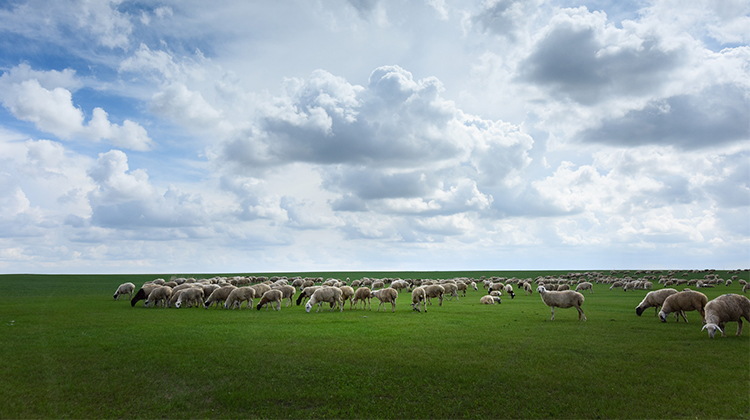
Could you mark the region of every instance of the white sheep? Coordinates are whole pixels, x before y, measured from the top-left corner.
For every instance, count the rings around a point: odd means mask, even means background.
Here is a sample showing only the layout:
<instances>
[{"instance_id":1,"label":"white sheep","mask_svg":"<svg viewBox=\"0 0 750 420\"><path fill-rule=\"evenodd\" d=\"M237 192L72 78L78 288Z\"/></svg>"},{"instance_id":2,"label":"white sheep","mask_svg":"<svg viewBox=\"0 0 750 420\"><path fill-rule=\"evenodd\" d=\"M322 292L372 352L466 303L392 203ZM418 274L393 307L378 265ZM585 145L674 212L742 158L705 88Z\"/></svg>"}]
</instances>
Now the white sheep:
<instances>
[{"instance_id":1,"label":"white sheep","mask_svg":"<svg viewBox=\"0 0 750 420\"><path fill-rule=\"evenodd\" d=\"M255 305L253 299L257 297L255 288L247 286L243 286L232 290L231 291L225 301L224 306L225 309L234 309L236 306L238 309L242 309L242 303L247 301L246 308L251 308Z\"/></svg>"},{"instance_id":2,"label":"white sheep","mask_svg":"<svg viewBox=\"0 0 750 420\"><path fill-rule=\"evenodd\" d=\"M373 290L372 295L380 300L380 303L377 310L386 303L392 303L392 312L396 313L395 310L396 300L398 296L398 291L392 288L389 287L374 291Z\"/></svg>"},{"instance_id":3,"label":"white sheep","mask_svg":"<svg viewBox=\"0 0 750 420\"><path fill-rule=\"evenodd\" d=\"M342 290L336 287L321 287L314 292L305 306L306 313L309 313L312 307L317 304L318 306L315 313L319 312L322 303L327 302L331 304L331 311L333 311L336 304L338 304L342 313L343 309Z\"/></svg>"},{"instance_id":4,"label":"white sheep","mask_svg":"<svg viewBox=\"0 0 750 420\"><path fill-rule=\"evenodd\" d=\"M287 302L286 307L289 307L292 303L293 298L296 291L295 287L294 287L290 285L283 285L276 287L276 289L281 291L282 293L282 300L287 299Z\"/></svg>"},{"instance_id":5,"label":"white sheep","mask_svg":"<svg viewBox=\"0 0 750 420\"><path fill-rule=\"evenodd\" d=\"M204 302L204 306L207 310L211 305L216 304L217 309L227 299L230 294L236 287L232 285L227 285L214 290Z\"/></svg>"},{"instance_id":6,"label":"white sheep","mask_svg":"<svg viewBox=\"0 0 750 420\"><path fill-rule=\"evenodd\" d=\"M501 298L490 295L485 295L480 298L480 304L497 304L501 303Z\"/></svg>"},{"instance_id":7,"label":"white sheep","mask_svg":"<svg viewBox=\"0 0 750 420\"><path fill-rule=\"evenodd\" d=\"M662 305L665 299L669 296L678 293L677 289L669 288L665 288L659 290L648 292L644 298L641 302L636 308L636 312L639 317L647 309L651 307L655 307L655 316L657 316L659 309Z\"/></svg>"},{"instance_id":8,"label":"white sheep","mask_svg":"<svg viewBox=\"0 0 750 420\"><path fill-rule=\"evenodd\" d=\"M351 302L357 307L359 302L362 302L363 310L366 305L370 311L371 309L371 291L367 286L363 286L358 288L355 292L354 297Z\"/></svg>"},{"instance_id":9,"label":"white sheep","mask_svg":"<svg viewBox=\"0 0 750 420\"><path fill-rule=\"evenodd\" d=\"M266 306L266 310L268 310L268 306L272 306L276 310L280 311L281 307L281 302L283 294L282 290L274 289L270 289L263 294L256 308L258 311L264 306ZM274 307L275 302L278 307Z\"/></svg>"},{"instance_id":10,"label":"white sheep","mask_svg":"<svg viewBox=\"0 0 750 420\"><path fill-rule=\"evenodd\" d=\"M575 291L580 292L584 290L589 290L589 293L593 293L593 287L592 283L588 282L584 282L580 283L576 286Z\"/></svg>"},{"instance_id":11,"label":"white sheep","mask_svg":"<svg viewBox=\"0 0 750 420\"><path fill-rule=\"evenodd\" d=\"M202 288L194 287L190 287L185 289L181 289L177 300L174 307L179 308L185 303L188 307L193 306L203 305L204 292Z\"/></svg>"},{"instance_id":12,"label":"white sheep","mask_svg":"<svg viewBox=\"0 0 750 420\"><path fill-rule=\"evenodd\" d=\"M126 282L119 286L114 294L114 300L119 300L120 295L128 295L128 300L132 299L132 296L135 290L135 285L130 282Z\"/></svg>"},{"instance_id":13,"label":"white sheep","mask_svg":"<svg viewBox=\"0 0 750 420\"><path fill-rule=\"evenodd\" d=\"M350 309L352 309L353 304L353 300L355 292L353 288L350 286L344 285L340 287L340 288L342 292L342 303L345 303L348 299L350 303Z\"/></svg>"},{"instance_id":14,"label":"white sheep","mask_svg":"<svg viewBox=\"0 0 750 420\"><path fill-rule=\"evenodd\" d=\"M523 286L524 291L529 295L532 295L533 293L533 289L530 283L528 282L524 282L522 288Z\"/></svg>"},{"instance_id":15,"label":"white sheep","mask_svg":"<svg viewBox=\"0 0 750 420\"><path fill-rule=\"evenodd\" d=\"M536 289L545 304L551 308L552 315L551 320L554 320L554 313L555 307L566 308L575 307L579 314L579 321L581 320L586 321L587 319L581 307L581 306L584 301L584 297L581 293L569 290L561 291L547 291L544 286L540 286Z\"/></svg>"},{"instance_id":16,"label":"white sheep","mask_svg":"<svg viewBox=\"0 0 750 420\"><path fill-rule=\"evenodd\" d=\"M322 287L323 286L309 286L302 289L296 301L296 305L299 306L302 302L304 299L308 299L312 297L312 296L316 290Z\"/></svg>"},{"instance_id":17,"label":"white sheep","mask_svg":"<svg viewBox=\"0 0 750 420\"><path fill-rule=\"evenodd\" d=\"M440 285L429 285L425 286L421 286L425 289L428 305L432 305L431 302L431 298L435 298L435 297L439 298L439 306L443 306L442 305L443 298L445 291L444 287Z\"/></svg>"},{"instance_id":18,"label":"white sheep","mask_svg":"<svg viewBox=\"0 0 750 420\"><path fill-rule=\"evenodd\" d=\"M511 298L512 300L515 296L512 285L510 284L506 284L504 290L507 294L511 296Z\"/></svg>"},{"instance_id":19,"label":"white sheep","mask_svg":"<svg viewBox=\"0 0 750 420\"><path fill-rule=\"evenodd\" d=\"M700 313L702 320L705 324L705 312L704 308L708 301L706 296L702 293L686 289L685 290L669 296L663 302L662 307L659 313L659 317L662 322L666 322L668 314L674 312L680 312L681 317L682 316L686 323L688 322L684 312L696 310ZM679 316L677 320L679 323Z\"/></svg>"},{"instance_id":20,"label":"white sheep","mask_svg":"<svg viewBox=\"0 0 750 420\"><path fill-rule=\"evenodd\" d=\"M452 297L456 297L458 302L459 298L457 284L451 283L444 283L440 285L443 287L444 291L444 296L448 296L449 300L452 300Z\"/></svg>"},{"instance_id":21,"label":"white sheep","mask_svg":"<svg viewBox=\"0 0 750 420\"><path fill-rule=\"evenodd\" d=\"M418 312L422 312L419 307L421 302L422 306L422 310L426 313L426 304L427 298L425 290L423 287L416 287L412 292L412 304L413 310Z\"/></svg>"},{"instance_id":22,"label":"white sheep","mask_svg":"<svg viewBox=\"0 0 750 420\"><path fill-rule=\"evenodd\" d=\"M745 318L746 321L750 321L750 299L744 296L736 294L725 294L714 299L707 303L705 307L705 324L702 330L708 330L710 339L714 337L716 330L720 330L722 337L726 337L725 330L725 324L728 322L738 322L738 329L736 335L740 337L743 324L741 318Z\"/></svg>"},{"instance_id":23,"label":"white sheep","mask_svg":"<svg viewBox=\"0 0 750 420\"><path fill-rule=\"evenodd\" d=\"M144 305L146 307L159 305L166 308L168 300L170 299L172 292L172 288L168 286L159 286L152 290L145 302Z\"/></svg>"}]
</instances>

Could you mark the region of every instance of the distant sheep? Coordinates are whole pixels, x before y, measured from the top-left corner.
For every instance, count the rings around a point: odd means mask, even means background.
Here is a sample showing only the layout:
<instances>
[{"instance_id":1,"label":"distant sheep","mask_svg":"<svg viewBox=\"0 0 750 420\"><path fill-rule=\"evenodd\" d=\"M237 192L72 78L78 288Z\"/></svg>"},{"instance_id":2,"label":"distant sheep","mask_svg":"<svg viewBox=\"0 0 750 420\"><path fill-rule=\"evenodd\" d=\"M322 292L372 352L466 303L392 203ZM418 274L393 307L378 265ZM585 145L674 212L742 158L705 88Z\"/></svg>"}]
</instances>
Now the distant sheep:
<instances>
[{"instance_id":1,"label":"distant sheep","mask_svg":"<svg viewBox=\"0 0 750 420\"><path fill-rule=\"evenodd\" d=\"M497 304L501 303L501 298L490 295L485 295L480 298L480 304Z\"/></svg>"},{"instance_id":2,"label":"distant sheep","mask_svg":"<svg viewBox=\"0 0 750 420\"><path fill-rule=\"evenodd\" d=\"M412 304L413 310L418 312L422 312L422 311L426 313L426 302L427 300L426 293L423 287L416 287L412 292ZM420 310L420 302L423 310Z\"/></svg>"},{"instance_id":3,"label":"distant sheep","mask_svg":"<svg viewBox=\"0 0 750 420\"><path fill-rule=\"evenodd\" d=\"M262 296L256 308L258 311L264 306L266 306L266 310L268 310L268 306L274 307L275 310L281 311L281 302L283 295L283 291L276 289L272 289L265 292ZM276 302L276 307L273 306Z\"/></svg>"},{"instance_id":4,"label":"distant sheep","mask_svg":"<svg viewBox=\"0 0 750 420\"><path fill-rule=\"evenodd\" d=\"M710 339L714 337L716 330L721 331L722 337L726 337L725 330L725 324L728 322L738 322L738 329L736 335L740 337L743 324L741 318L745 318L746 321L750 321L750 299L744 296L735 294L725 294L714 299L707 303L705 307L705 324L702 330L708 330Z\"/></svg>"},{"instance_id":5,"label":"distant sheep","mask_svg":"<svg viewBox=\"0 0 750 420\"><path fill-rule=\"evenodd\" d=\"M639 317L647 309L651 307L655 308L655 316L657 316L659 308L661 307L664 301L668 296L678 293L677 289L669 288L665 288L659 290L648 292L640 304L636 308L636 312Z\"/></svg>"},{"instance_id":6,"label":"distant sheep","mask_svg":"<svg viewBox=\"0 0 750 420\"><path fill-rule=\"evenodd\" d=\"M540 286L536 289L545 304L551 308L552 315L551 320L554 320L554 313L555 307L566 308L575 307L579 315L579 321L581 320L586 321L587 319L581 307L581 306L584 301L584 297L581 293L569 290L561 291L547 291L544 286Z\"/></svg>"},{"instance_id":7,"label":"distant sheep","mask_svg":"<svg viewBox=\"0 0 750 420\"><path fill-rule=\"evenodd\" d=\"M533 289L530 283L528 282L524 282L522 288L523 286L524 291L529 295L532 295L533 293Z\"/></svg>"},{"instance_id":8,"label":"distant sheep","mask_svg":"<svg viewBox=\"0 0 750 420\"><path fill-rule=\"evenodd\" d=\"M506 284L504 289L505 293L511 296L511 300L512 299L516 296L515 295L513 288L511 284Z\"/></svg>"},{"instance_id":9,"label":"distant sheep","mask_svg":"<svg viewBox=\"0 0 750 420\"><path fill-rule=\"evenodd\" d=\"M380 300L380 303L377 310L386 303L391 303L392 307L392 312L396 313L395 310L396 300L398 296L398 291L392 288L389 287L374 291L373 290L372 295Z\"/></svg>"},{"instance_id":10,"label":"distant sheep","mask_svg":"<svg viewBox=\"0 0 750 420\"><path fill-rule=\"evenodd\" d=\"M448 296L450 301L455 296L459 301L458 289L456 284L452 283L445 283L441 285L444 289L444 296Z\"/></svg>"},{"instance_id":11,"label":"distant sheep","mask_svg":"<svg viewBox=\"0 0 750 420\"><path fill-rule=\"evenodd\" d=\"M587 290L590 292L588 293L593 293L593 287L592 283L588 282L582 282L577 285L575 289L576 292L582 292L583 290Z\"/></svg>"},{"instance_id":12,"label":"distant sheep","mask_svg":"<svg viewBox=\"0 0 750 420\"><path fill-rule=\"evenodd\" d=\"M135 290L135 285L130 282L126 282L119 286L114 294L114 300L119 300L119 297L123 295L128 295L128 298L130 301Z\"/></svg>"},{"instance_id":13,"label":"distant sheep","mask_svg":"<svg viewBox=\"0 0 750 420\"><path fill-rule=\"evenodd\" d=\"M705 323L705 311L704 309L707 303L707 297L702 293L686 289L681 292L668 296L664 301L659 316L662 322L666 322L668 314L674 312L680 312L681 315L687 324L688 320L683 312L697 310L700 314L703 322ZM679 323L679 316L677 320Z\"/></svg>"}]
</instances>

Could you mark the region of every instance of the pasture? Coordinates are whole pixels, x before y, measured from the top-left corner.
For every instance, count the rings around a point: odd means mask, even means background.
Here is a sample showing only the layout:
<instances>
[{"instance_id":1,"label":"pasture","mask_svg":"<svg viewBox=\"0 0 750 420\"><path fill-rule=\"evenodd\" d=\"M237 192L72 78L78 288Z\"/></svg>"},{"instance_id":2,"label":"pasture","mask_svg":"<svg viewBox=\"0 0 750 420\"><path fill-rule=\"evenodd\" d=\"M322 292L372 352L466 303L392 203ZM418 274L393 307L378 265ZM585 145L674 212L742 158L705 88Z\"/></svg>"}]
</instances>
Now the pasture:
<instances>
[{"instance_id":1,"label":"pasture","mask_svg":"<svg viewBox=\"0 0 750 420\"><path fill-rule=\"evenodd\" d=\"M164 275L1 275L0 418L452 418L613 418L722 419L750 417L750 325L736 338L736 323L727 324L727 337L708 338L697 312L687 312L688 322L660 322L651 308L638 318L634 310L648 291L609 290L609 285L595 283L593 294L584 293L587 322L578 322L576 309L556 309L554 322L536 291L530 297L516 287L516 299L503 295L501 305L479 305L484 289L469 290L467 296L430 305L426 314L412 311L410 294L404 291L397 300L396 312L378 310L375 298L370 311L362 309L305 313L304 306L282 307L281 311L188 308L178 309L144 308L142 301L132 308L128 300L113 301L112 295L119 284L129 280L137 285ZM275 274L359 279L363 277L440 278L494 276L529 278L558 272L280 273ZM699 290L711 299L725 293L742 293L739 282ZM722 279L732 277L724 272L716 271ZM739 276L747 281L750 272L744 271Z\"/></svg>"}]
</instances>

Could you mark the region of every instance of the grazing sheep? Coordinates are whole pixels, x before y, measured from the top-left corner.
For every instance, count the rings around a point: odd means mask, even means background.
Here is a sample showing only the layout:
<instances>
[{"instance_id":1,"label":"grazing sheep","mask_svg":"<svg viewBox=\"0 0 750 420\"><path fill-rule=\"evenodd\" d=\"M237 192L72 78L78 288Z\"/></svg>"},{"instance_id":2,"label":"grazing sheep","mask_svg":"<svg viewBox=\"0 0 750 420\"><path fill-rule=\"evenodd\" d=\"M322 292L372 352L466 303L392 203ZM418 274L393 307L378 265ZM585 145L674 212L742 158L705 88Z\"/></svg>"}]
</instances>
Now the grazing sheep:
<instances>
[{"instance_id":1,"label":"grazing sheep","mask_svg":"<svg viewBox=\"0 0 750 420\"><path fill-rule=\"evenodd\" d=\"M561 291L547 291L544 286L540 286L536 289L545 304L551 308L552 315L551 320L554 320L554 313L555 307L566 308L574 307L577 309L579 316L579 321L581 320L586 321L587 319L581 307L581 306L584 301L584 297L581 293L569 290Z\"/></svg>"},{"instance_id":2,"label":"grazing sheep","mask_svg":"<svg viewBox=\"0 0 750 420\"><path fill-rule=\"evenodd\" d=\"M412 304L413 310L418 312L422 312L419 307L420 303L422 304L422 309L426 314L426 304L427 298L426 293L424 287L416 287L412 292Z\"/></svg>"},{"instance_id":3,"label":"grazing sheep","mask_svg":"<svg viewBox=\"0 0 750 420\"><path fill-rule=\"evenodd\" d=\"M312 297L312 296L316 290L322 287L323 286L310 286L302 289L296 301L296 305L299 306L302 302L304 299L308 299Z\"/></svg>"},{"instance_id":4,"label":"grazing sheep","mask_svg":"<svg viewBox=\"0 0 750 420\"><path fill-rule=\"evenodd\" d=\"M750 290L750 283L745 283L747 284L743 285L742 291L743 293L747 293L748 290Z\"/></svg>"},{"instance_id":5,"label":"grazing sheep","mask_svg":"<svg viewBox=\"0 0 750 420\"><path fill-rule=\"evenodd\" d=\"M276 289L272 289L265 292L262 296L256 308L258 311L264 306L266 306L266 310L268 310L268 306L272 306L276 310L280 311L281 307L281 302L283 295L283 291ZM278 307L274 307L275 302Z\"/></svg>"},{"instance_id":6,"label":"grazing sheep","mask_svg":"<svg viewBox=\"0 0 750 420\"><path fill-rule=\"evenodd\" d=\"M646 309L651 307L655 307L655 313L654 317L658 315L658 311L667 297L679 292L675 289L671 288L665 288L656 291L652 291L646 294L646 295L640 304L636 308L636 312L639 317ZM676 316L680 316L677 313Z\"/></svg>"},{"instance_id":7,"label":"grazing sheep","mask_svg":"<svg viewBox=\"0 0 750 420\"><path fill-rule=\"evenodd\" d=\"M704 309L707 303L707 297L703 293L697 292L687 289L671 295L664 300L659 316L662 322L666 322L668 314L672 312L680 312L681 317L682 316L686 323L688 322L684 312L696 310L700 313L702 320L705 324L705 311ZM676 321L679 322L679 316Z\"/></svg>"},{"instance_id":8,"label":"grazing sheep","mask_svg":"<svg viewBox=\"0 0 750 420\"><path fill-rule=\"evenodd\" d=\"M203 305L204 292L202 288L192 287L188 287L188 288L180 290L178 298L175 303L175 307L179 309L184 303L189 307L194 306Z\"/></svg>"},{"instance_id":9,"label":"grazing sheep","mask_svg":"<svg viewBox=\"0 0 750 420\"><path fill-rule=\"evenodd\" d=\"M131 300L131 306L135 306L138 301L148 299L149 294L156 288L160 286L151 282L147 282L142 286Z\"/></svg>"},{"instance_id":10,"label":"grazing sheep","mask_svg":"<svg viewBox=\"0 0 750 420\"><path fill-rule=\"evenodd\" d=\"M444 289L444 296L448 296L450 301L455 296L459 301L458 290L457 285L452 283L445 283L441 285Z\"/></svg>"},{"instance_id":11,"label":"grazing sheep","mask_svg":"<svg viewBox=\"0 0 750 420\"><path fill-rule=\"evenodd\" d=\"M246 308L251 308L255 305L253 299L257 297L256 290L255 288L247 286L243 286L232 290L226 299L224 306L225 309L234 309L236 306L238 309L242 309L242 303L247 301Z\"/></svg>"},{"instance_id":12,"label":"grazing sheep","mask_svg":"<svg viewBox=\"0 0 750 420\"><path fill-rule=\"evenodd\" d=\"M135 285L130 282L126 282L119 286L114 294L114 300L119 300L120 295L128 295L128 298L130 301L135 290Z\"/></svg>"},{"instance_id":13,"label":"grazing sheep","mask_svg":"<svg viewBox=\"0 0 750 420\"><path fill-rule=\"evenodd\" d=\"M353 301L354 296L355 292L353 288L349 286L345 285L341 286L340 288L342 292L342 301L343 305L348 299L350 303L350 309L352 309Z\"/></svg>"},{"instance_id":14,"label":"grazing sheep","mask_svg":"<svg viewBox=\"0 0 750 420\"><path fill-rule=\"evenodd\" d=\"M396 300L398 296L398 291L392 288L389 287L381 289L372 292L372 295L380 300L380 303L377 310L379 311L381 305L383 305L386 303L392 303L392 312L396 313L395 312L395 308Z\"/></svg>"},{"instance_id":15,"label":"grazing sheep","mask_svg":"<svg viewBox=\"0 0 750 420\"><path fill-rule=\"evenodd\" d=\"M292 286L288 285L283 285L276 287L276 289L281 291L282 293L282 300L287 299L288 299L286 306L287 307L289 307L292 303L293 298L295 293L296 293L296 289Z\"/></svg>"},{"instance_id":16,"label":"grazing sheep","mask_svg":"<svg viewBox=\"0 0 750 420\"><path fill-rule=\"evenodd\" d=\"M456 285L459 292L460 291L463 297L466 297L468 286L466 283L462 282L458 282Z\"/></svg>"},{"instance_id":17,"label":"grazing sheep","mask_svg":"<svg viewBox=\"0 0 750 420\"><path fill-rule=\"evenodd\" d=\"M488 293L494 291L504 291L505 289L505 285L502 283L490 283L488 287Z\"/></svg>"},{"instance_id":18,"label":"grazing sheep","mask_svg":"<svg viewBox=\"0 0 750 420\"><path fill-rule=\"evenodd\" d=\"M738 322L737 336L741 335L743 323L741 318L744 317L746 321L750 321L750 299L744 296L736 294L725 294L714 299L707 303L705 307L705 319L706 323L702 330L708 330L710 339L714 337L716 330L720 330L722 337L726 337L725 330L725 324L728 322Z\"/></svg>"},{"instance_id":19,"label":"grazing sheep","mask_svg":"<svg viewBox=\"0 0 750 420\"><path fill-rule=\"evenodd\" d=\"M529 295L532 295L533 293L533 289L530 283L528 282L524 282L522 288L523 286L524 291Z\"/></svg>"},{"instance_id":20,"label":"grazing sheep","mask_svg":"<svg viewBox=\"0 0 750 420\"><path fill-rule=\"evenodd\" d=\"M342 290L336 287L322 287L314 291L314 292L305 306L306 313L309 313L312 307L317 304L316 314L319 310L322 303L327 302L331 304L331 311L333 311L336 304L338 304L342 313L343 309Z\"/></svg>"},{"instance_id":21,"label":"grazing sheep","mask_svg":"<svg viewBox=\"0 0 750 420\"><path fill-rule=\"evenodd\" d=\"M408 289L409 287L409 283L404 280L398 279L399 280L395 280L392 282L390 287L395 289L399 291L399 293L404 289Z\"/></svg>"},{"instance_id":22,"label":"grazing sheep","mask_svg":"<svg viewBox=\"0 0 750 420\"><path fill-rule=\"evenodd\" d=\"M490 295L486 295L480 298L480 304L497 304L501 303L501 298Z\"/></svg>"},{"instance_id":23,"label":"grazing sheep","mask_svg":"<svg viewBox=\"0 0 750 420\"><path fill-rule=\"evenodd\" d=\"M582 282L577 285L575 289L576 292L580 292L584 290L589 290L589 293L593 293L593 287L592 283L588 282Z\"/></svg>"},{"instance_id":24,"label":"grazing sheep","mask_svg":"<svg viewBox=\"0 0 750 420\"><path fill-rule=\"evenodd\" d=\"M205 301L204 306L207 310L211 305L216 304L217 309L222 303L226 301L231 292L237 287L230 284L217 289L213 291Z\"/></svg>"},{"instance_id":25,"label":"grazing sheep","mask_svg":"<svg viewBox=\"0 0 750 420\"><path fill-rule=\"evenodd\" d=\"M442 305L443 298L445 291L444 287L440 285L429 285L425 286L421 286L425 289L428 305L432 305L431 302L431 298L435 298L435 297L439 298L439 306L443 306Z\"/></svg>"},{"instance_id":26,"label":"grazing sheep","mask_svg":"<svg viewBox=\"0 0 750 420\"><path fill-rule=\"evenodd\" d=\"M154 306L160 305L165 308L167 307L167 303L171 296L172 292L172 288L168 286L159 286L154 289L150 293L144 304L145 307Z\"/></svg>"},{"instance_id":27,"label":"grazing sheep","mask_svg":"<svg viewBox=\"0 0 750 420\"><path fill-rule=\"evenodd\" d=\"M355 291L354 298L350 301L357 307L359 302L362 302L363 310L366 305L370 311L371 309L371 290L367 287L364 286L359 288ZM351 303L350 308L351 310Z\"/></svg>"},{"instance_id":28,"label":"grazing sheep","mask_svg":"<svg viewBox=\"0 0 750 420\"><path fill-rule=\"evenodd\" d=\"M506 284L504 290L505 292L511 296L511 298L512 300L515 296L512 285L510 284Z\"/></svg>"}]
</instances>

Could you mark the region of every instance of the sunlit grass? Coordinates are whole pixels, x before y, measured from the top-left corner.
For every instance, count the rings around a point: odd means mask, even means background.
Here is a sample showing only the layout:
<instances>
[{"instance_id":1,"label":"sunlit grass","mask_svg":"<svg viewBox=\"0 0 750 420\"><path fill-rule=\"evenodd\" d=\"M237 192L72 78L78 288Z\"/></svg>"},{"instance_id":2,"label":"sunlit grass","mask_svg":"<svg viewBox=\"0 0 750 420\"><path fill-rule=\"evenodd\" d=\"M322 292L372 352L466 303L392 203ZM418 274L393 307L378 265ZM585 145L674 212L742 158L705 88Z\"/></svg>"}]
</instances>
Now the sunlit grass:
<instances>
[{"instance_id":1,"label":"sunlit grass","mask_svg":"<svg viewBox=\"0 0 750 420\"><path fill-rule=\"evenodd\" d=\"M483 292L470 291L468 297L429 306L427 315L411 311L409 294L399 296L396 312L349 310L306 314L301 306L273 310L150 309L111 299L117 285L129 278L138 285L157 276L0 276L3 303L0 307L1 346L0 351L0 418L250 418L747 418L750 414L750 330L735 338L736 323L729 324L728 338L708 339L696 312L688 312L689 323L660 323L650 310L638 318L633 310L647 292L621 292L598 284L583 305L588 321L579 323L575 309L557 310L555 322L537 294L504 299L501 305L486 306L477 304ZM702 290L710 299L726 292L742 293L738 283ZM336 278L360 278L360 273L335 273ZM432 277L452 277L461 273L432 273ZM407 277L411 274L388 273L379 276ZM538 273L515 273L520 277L534 277Z\"/></svg>"}]
</instances>

